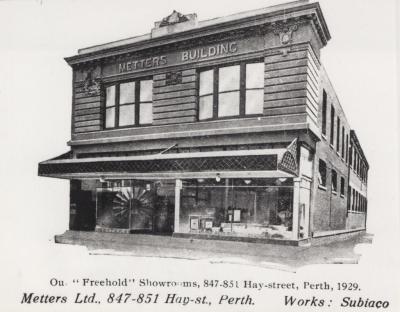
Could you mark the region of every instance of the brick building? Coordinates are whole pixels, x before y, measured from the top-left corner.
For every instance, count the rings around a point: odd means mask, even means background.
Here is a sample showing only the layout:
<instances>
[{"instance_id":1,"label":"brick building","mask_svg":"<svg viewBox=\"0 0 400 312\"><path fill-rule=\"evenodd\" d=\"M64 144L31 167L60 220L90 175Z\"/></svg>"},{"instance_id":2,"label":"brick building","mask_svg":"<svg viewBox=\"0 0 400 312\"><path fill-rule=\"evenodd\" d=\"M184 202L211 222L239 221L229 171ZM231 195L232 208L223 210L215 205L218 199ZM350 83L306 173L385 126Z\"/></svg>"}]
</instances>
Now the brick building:
<instances>
[{"instance_id":1,"label":"brick building","mask_svg":"<svg viewBox=\"0 0 400 312\"><path fill-rule=\"evenodd\" d=\"M313 238L365 231L367 207L367 179L369 166L355 132L351 128L320 60L320 53L331 37L318 2L297 1L285 4L199 22L195 14L173 13L155 24L149 34L82 49L74 56L65 59L73 71L73 91L70 150L64 154L39 164L39 175L70 180L70 230L136 233L162 233L177 236L300 244L310 242Z\"/></svg>"}]
</instances>

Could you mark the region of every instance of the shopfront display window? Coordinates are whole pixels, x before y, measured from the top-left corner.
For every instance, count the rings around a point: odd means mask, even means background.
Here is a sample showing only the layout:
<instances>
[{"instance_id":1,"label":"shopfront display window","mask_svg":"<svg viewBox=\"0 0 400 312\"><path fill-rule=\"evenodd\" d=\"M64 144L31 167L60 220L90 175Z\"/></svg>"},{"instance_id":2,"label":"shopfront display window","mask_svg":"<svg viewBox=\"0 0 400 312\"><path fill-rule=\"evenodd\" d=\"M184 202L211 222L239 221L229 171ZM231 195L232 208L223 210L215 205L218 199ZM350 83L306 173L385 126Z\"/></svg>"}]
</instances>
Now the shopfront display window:
<instances>
[{"instance_id":1,"label":"shopfront display window","mask_svg":"<svg viewBox=\"0 0 400 312\"><path fill-rule=\"evenodd\" d=\"M293 181L289 179L222 179L218 182L213 179L192 179L184 180L181 194L180 225L184 231L192 233L200 233L230 236L250 236L277 239L285 239L290 238L292 229L293 187Z\"/></svg>"}]
</instances>

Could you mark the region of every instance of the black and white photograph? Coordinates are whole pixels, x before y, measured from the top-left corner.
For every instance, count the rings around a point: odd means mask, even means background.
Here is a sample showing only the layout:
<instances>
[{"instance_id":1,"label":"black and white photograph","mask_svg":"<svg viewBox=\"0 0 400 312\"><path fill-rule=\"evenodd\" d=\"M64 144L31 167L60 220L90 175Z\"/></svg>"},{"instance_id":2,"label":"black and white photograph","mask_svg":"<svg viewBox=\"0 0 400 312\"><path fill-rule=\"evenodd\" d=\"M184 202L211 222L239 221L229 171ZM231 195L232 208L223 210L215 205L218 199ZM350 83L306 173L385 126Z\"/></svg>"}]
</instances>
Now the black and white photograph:
<instances>
[{"instance_id":1,"label":"black and white photograph","mask_svg":"<svg viewBox=\"0 0 400 312\"><path fill-rule=\"evenodd\" d=\"M0 311L368 311L373 310L400 311L399 117L399 4L394 0L318 0L183 1L0 0L0 98L2 122L1 185L2 210Z\"/></svg>"}]
</instances>

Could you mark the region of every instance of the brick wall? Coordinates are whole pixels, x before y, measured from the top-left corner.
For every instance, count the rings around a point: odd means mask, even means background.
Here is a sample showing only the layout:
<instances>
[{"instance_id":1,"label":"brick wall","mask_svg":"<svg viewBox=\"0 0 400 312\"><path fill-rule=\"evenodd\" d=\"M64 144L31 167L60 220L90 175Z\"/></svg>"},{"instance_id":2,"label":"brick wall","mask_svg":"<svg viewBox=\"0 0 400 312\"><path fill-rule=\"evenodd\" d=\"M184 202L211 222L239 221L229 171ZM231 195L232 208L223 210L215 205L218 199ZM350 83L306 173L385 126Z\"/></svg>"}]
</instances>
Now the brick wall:
<instances>
[{"instance_id":1,"label":"brick wall","mask_svg":"<svg viewBox=\"0 0 400 312\"><path fill-rule=\"evenodd\" d=\"M281 115L289 117L298 116L299 121L304 121L309 120L317 125L318 104L319 64L315 57L310 45L304 44L292 48L284 53L281 53L265 57L265 62L264 115L268 116Z\"/></svg>"},{"instance_id":2,"label":"brick wall","mask_svg":"<svg viewBox=\"0 0 400 312\"><path fill-rule=\"evenodd\" d=\"M177 72L181 77L176 83L169 83L165 74L160 74L153 77L154 81L153 86L153 125L161 125L193 122L197 120L197 111L196 96L197 92L196 87L196 69L190 69Z\"/></svg>"},{"instance_id":3,"label":"brick wall","mask_svg":"<svg viewBox=\"0 0 400 312\"><path fill-rule=\"evenodd\" d=\"M327 94L326 136L322 135L321 141L317 143L315 160L314 173L315 180L314 187L314 200L312 214L313 226L312 231L342 230L346 228L347 208L348 168L346 160L346 138L350 131L350 127L348 123L339 101L323 67L321 67L320 75L319 110L318 128L322 129L322 111L323 89ZM319 186L318 175L320 158L325 161L327 168L326 185L326 189ZM335 110L334 127L334 139L331 145L330 141L331 123L331 105ZM332 168L337 172L337 193L332 192ZM337 150L337 117L340 117L340 131L339 150ZM345 179L344 196L340 194L340 190L341 177ZM344 151L343 159L342 156L342 127L344 127L345 136Z\"/></svg>"}]
</instances>

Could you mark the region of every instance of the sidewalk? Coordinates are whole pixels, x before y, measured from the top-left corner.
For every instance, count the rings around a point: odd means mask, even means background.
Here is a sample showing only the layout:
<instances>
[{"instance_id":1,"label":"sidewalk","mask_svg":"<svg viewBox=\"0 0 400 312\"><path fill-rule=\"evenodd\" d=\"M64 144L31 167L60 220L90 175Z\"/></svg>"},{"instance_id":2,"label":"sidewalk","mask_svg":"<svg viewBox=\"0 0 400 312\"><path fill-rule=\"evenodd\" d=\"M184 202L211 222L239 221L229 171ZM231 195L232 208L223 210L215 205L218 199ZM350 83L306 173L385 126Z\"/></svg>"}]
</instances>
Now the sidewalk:
<instances>
[{"instance_id":1,"label":"sidewalk","mask_svg":"<svg viewBox=\"0 0 400 312\"><path fill-rule=\"evenodd\" d=\"M269 267L274 266L289 270L309 264L338 263L358 263L359 256L353 251L356 244L370 242L371 238L367 235L325 245L300 247L270 244L249 243L232 241L204 240L145 234L125 234L67 231L63 234L55 237L57 243L85 245L91 254L106 254L148 257L165 257L197 260L202 259L218 262L245 263L251 265L256 265Z\"/></svg>"}]
</instances>

